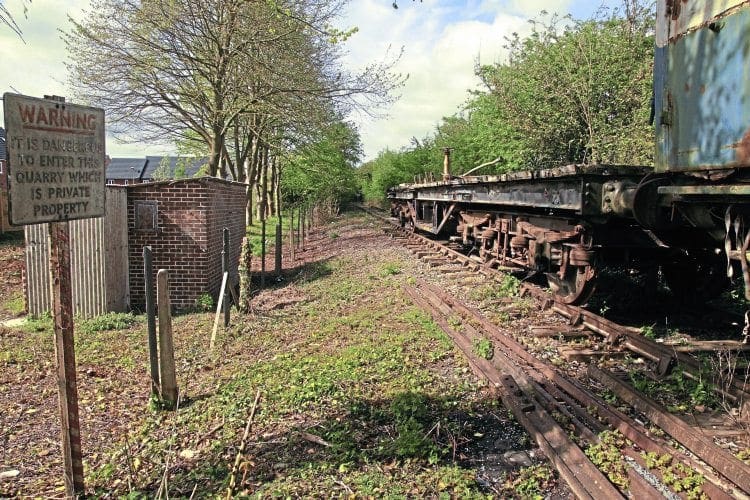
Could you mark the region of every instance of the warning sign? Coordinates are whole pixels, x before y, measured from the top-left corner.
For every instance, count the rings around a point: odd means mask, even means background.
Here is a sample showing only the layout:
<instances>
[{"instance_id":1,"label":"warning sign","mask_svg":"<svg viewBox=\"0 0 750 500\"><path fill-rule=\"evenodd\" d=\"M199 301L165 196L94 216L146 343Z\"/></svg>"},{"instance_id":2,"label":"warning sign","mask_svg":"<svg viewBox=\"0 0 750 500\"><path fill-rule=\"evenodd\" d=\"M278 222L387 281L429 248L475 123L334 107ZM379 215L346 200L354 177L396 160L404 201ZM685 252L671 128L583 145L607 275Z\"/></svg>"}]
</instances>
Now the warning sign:
<instances>
[{"instance_id":1,"label":"warning sign","mask_svg":"<svg viewBox=\"0 0 750 500\"><path fill-rule=\"evenodd\" d=\"M103 216L105 211L105 151L104 110L57 101L4 93L4 107L8 169L10 223L16 225L43 223Z\"/></svg>"}]
</instances>

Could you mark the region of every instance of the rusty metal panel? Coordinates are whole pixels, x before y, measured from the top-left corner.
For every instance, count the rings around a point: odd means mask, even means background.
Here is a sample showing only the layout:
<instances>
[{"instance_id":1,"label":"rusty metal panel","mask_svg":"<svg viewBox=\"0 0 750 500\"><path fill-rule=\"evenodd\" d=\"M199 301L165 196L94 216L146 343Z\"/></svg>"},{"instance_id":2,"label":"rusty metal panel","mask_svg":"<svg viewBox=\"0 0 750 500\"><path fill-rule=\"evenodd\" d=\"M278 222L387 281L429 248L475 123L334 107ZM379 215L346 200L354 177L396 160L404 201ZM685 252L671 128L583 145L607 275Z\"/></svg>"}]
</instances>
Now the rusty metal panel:
<instances>
[{"instance_id":1,"label":"rusty metal panel","mask_svg":"<svg viewBox=\"0 0 750 500\"><path fill-rule=\"evenodd\" d=\"M106 216L102 217L70 221L71 255L71 270L74 312L83 317L91 317L111 311L125 312L129 306L127 250L127 195L124 189L108 188L106 201L107 211ZM40 315L51 309L48 229L47 224L25 226L26 244L26 295L28 311L33 315Z\"/></svg>"},{"instance_id":2,"label":"rusty metal panel","mask_svg":"<svg viewBox=\"0 0 750 500\"><path fill-rule=\"evenodd\" d=\"M657 26L657 42L654 79L657 144L656 171L704 170L731 167L750 167L750 1L728 0L701 1L664 0L659 3Z\"/></svg>"},{"instance_id":3,"label":"rusty metal panel","mask_svg":"<svg viewBox=\"0 0 750 500\"><path fill-rule=\"evenodd\" d=\"M19 225L70 220L101 216L105 213L105 151L104 110L50 99L43 99L6 92L3 96L8 168L9 211L11 223Z\"/></svg>"}]
</instances>

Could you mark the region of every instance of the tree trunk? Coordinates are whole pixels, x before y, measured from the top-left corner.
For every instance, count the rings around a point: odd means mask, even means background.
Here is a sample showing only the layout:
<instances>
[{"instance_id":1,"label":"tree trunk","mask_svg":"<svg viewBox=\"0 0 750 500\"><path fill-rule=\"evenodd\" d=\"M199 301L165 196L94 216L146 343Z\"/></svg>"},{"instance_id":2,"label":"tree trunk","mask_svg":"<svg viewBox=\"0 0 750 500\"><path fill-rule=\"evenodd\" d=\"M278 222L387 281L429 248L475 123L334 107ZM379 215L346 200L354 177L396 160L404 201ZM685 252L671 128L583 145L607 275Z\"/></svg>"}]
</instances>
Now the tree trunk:
<instances>
[{"instance_id":1,"label":"tree trunk","mask_svg":"<svg viewBox=\"0 0 750 500\"><path fill-rule=\"evenodd\" d=\"M262 188L262 196L260 204L261 236L261 268L260 287L265 288L266 260L266 224L267 212L266 208L267 202L268 166L268 150L266 147L263 155L262 172L261 170L262 180L261 184Z\"/></svg>"},{"instance_id":2,"label":"tree trunk","mask_svg":"<svg viewBox=\"0 0 750 500\"><path fill-rule=\"evenodd\" d=\"M278 160L274 162L275 168L275 198L276 202L275 209L277 217L275 244L275 273L277 277L280 277L282 272L282 230L282 223L281 200L280 196L281 192L280 182L281 178L281 167Z\"/></svg>"}]
</instances>

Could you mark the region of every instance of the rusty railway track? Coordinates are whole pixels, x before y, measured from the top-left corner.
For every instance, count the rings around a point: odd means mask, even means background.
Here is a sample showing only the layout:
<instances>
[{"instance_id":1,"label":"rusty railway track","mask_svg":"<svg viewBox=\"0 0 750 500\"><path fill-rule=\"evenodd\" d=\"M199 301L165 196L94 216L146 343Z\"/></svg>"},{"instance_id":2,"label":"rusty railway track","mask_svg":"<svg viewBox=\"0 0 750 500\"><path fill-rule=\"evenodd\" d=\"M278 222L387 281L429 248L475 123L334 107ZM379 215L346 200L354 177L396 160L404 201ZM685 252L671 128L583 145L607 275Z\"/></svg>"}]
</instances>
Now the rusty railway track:
<instances>
[{"instance_id":1,"label":"rusty railway track","mask_svg":"<svg viewBox=\"0 0 750 500\"><path fill-rule=\"evenodd\" d=\"M480 312L432 285L420 281L406 293L421 307L428 311L465 354L473 370L493 384L502 400L536 441L574 493L580 498L613 497L623 496L586 457L578 444L596 443L602 430L617 430L639 449L660 455L671 455L675 462L700 473L705 479L702 491L711 498L747 498L750 493L750 467L678 417L669 413L656 402L639 393L616 376L592 363L586 368L589 378L605 386L682 446L684 450L678 451L666 439L655 435L646 424L610 406L585 385L527 351L522 344L484 317ZM663 376L676 366L687 376L699 376L700 368L695 360L684 353L646 338L632 329L617 324L582 308L556 302L551 294L536 286L524 284L523 293L533 296L541 306L563 316L573 325L579 325L600 336L606 353L626 349L650 361L656 379ZM440 268L454 264L446 273L459 278L479 274L487 279L500 280L509 269L493 268L421 235L400 229L391 223L387 231L431 267ZM636 497L674 495L653 473L646 473L642 457L632 449L627 452L629 488L628 493ZM750 395L742 383L733 381L724 391L724 395L740 405L744 414L749 411ZM491 339L495 351L489 360L477 356L472 349L473 341L483 338ZM561 425L554 420L553 415L562 415L575 429L576 440L570 439ZM461 329L452 327L448 317L462 318Z\"/></svg>"}]
</instances>

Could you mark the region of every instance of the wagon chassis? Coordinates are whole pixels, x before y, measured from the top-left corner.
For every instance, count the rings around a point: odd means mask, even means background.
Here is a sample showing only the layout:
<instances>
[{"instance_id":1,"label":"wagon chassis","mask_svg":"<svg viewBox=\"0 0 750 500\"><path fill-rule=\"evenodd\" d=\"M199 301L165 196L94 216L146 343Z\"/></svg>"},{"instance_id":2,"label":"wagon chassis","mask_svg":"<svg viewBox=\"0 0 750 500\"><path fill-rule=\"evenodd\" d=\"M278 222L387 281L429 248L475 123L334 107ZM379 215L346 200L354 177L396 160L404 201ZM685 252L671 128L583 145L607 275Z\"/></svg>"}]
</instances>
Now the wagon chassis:
<instances>
[{"instance_id":1,"label":"wagon chassis","mask_svg":"<svg viewBox=\"0 0 750 500\"><path fill-rule=\"evenodd\" d=\"M554 169L490 176L447 178L443 181L419 184L402 185L390 192L392 214L398 218L402 226L444 237L448 236L482 261L493 267L515 266L546 274L551 287L564 303L583 304L594 291L599 264L614 258L631 258L637 254L664 254L664 245L651 233L639 227L632 215L632 199L640 181L649 170L641 167L571 165Z\"/></svg>"}]
</instances>

